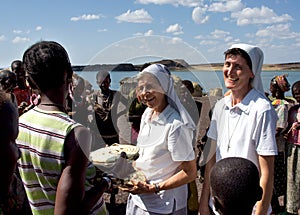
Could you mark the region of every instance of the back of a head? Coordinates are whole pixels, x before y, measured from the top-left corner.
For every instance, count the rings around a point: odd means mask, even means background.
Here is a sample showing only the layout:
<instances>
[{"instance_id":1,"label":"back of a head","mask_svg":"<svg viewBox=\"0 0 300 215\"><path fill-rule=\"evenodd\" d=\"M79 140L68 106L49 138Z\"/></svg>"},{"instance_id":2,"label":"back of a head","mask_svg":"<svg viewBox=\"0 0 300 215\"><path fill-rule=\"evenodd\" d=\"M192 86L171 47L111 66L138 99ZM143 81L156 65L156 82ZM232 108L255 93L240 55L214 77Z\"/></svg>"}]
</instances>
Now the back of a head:
<instances>
[{"instance_id":1,"label":"back of a head","mask_svg":"<svg viewBox=\"0 0 300 215\"><path fill-rule=\"evenodd\" d=\"M251 215L252 209L256 202L260 200L262 195L262 189L259 183L260 179L258 170L254 163L246 159L242 158L234 157L223 159L216 163L212 169L210 177L211 189L212 194L216 208L224 215Z\"/></svg>"},{"instance_id":2,"label":"back of a head","mask_svg":"<svg viewBox=\"0 0 300 215\"><path fill-rule=\"evenodd\" d=\"M52 88L56 88L61 86L65 82L64 77L66 71L67 73L67 78L71 79L73 73L67 52L61 45L56 42L52 41L41 41L33 45L26 50L23 56L23 61L24 69L27 74L29 78L29 83L33 89L38 89L42 91L45 91Z\"/></svg>"},{"instance_id":3,"label":"back of a head","mask_svg":"<svg viewBox=\"0 0 300 215\"><path fill-rule=\"evenodd\" d=\"M105 78L109 78L110 80L110 73L107 71L103 71L101 70L97 72L96 76L96 80L99 82L103 82L103 81Z\"/></svg>"},{"instance_id":4,"label":"back of a head","mask_svg":"<svg viewBox=\"0 0 300 215\"><path fill-rule=\"evenodd\" d=\"M22 61L20 60L14 60L11 64L11 70L14 72L20 69L23 69Z\"/></svg>"},{"instance_id":5,"label":"back of a head","mask_svg":"<svg viewBox=\"0 0 300 215\"><path fill-rule=\"evenodd\" d=\"M182 82L190 92L192 95L194 92L194 88L193 83L189 80L182 80Z\"/></svg>"},{"instance_id":6,"label":"back of a head","mask_svg":"<svg viewBox=\"0 0 300 215\"><path fill-rule=\"evenodd\" d=\"M2 90L6 92L11 92L16 86L16 74L9 70L1 70L0 73L0 90Z\"/></svg>"}]
</instances>

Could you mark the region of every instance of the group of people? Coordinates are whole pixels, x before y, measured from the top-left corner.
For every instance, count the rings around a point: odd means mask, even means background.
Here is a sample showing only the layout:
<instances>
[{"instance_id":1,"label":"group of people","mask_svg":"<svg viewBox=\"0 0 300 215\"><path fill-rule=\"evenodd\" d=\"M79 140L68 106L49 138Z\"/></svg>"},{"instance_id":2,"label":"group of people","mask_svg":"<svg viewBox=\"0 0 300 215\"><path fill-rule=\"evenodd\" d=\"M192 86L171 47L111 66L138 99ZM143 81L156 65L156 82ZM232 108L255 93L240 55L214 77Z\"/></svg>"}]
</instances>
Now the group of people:
<instances>
[{"instance_id":1,"label":"group of people","mask_svg":"<svg viewBox=\"0 0 300 215\"><path fill-rule=\"evenodd\" d=\"M298 116L299 105L300 99L299 100L300 81L296 81L291 87L287 79L287 75L280 75L273 78L270 83L270 90L271 94L270 99L273 106L278 116L278 119L276 125L276 134L275 134L278 153L275 157L274 163L275 167L274 172L274 186L272 202L272 207L274 211L286 211L290 214L295 214L299 213L300 180L299 179L299 156L298 152L299 142L298 138L299 134L298 121L299 121ZM284 94L289 91L291 89L293 98L286 98ZM282 205L278 200L280 197L284 199L281 199Z\"/></svg>"},{"instance_id":2,"label":"group of people","mask_svg":"<svg viewBox=\"0 0 300 215\"><path fill-rule=\"evenodd\" d=\"M24 52L22 62L23 73L29 85L23 86L22 90L29 88L31 93L26 108L21 109L14 97L13 88L8 90L1 89L0 99L1 133L2 142L1 159L0 214L17 214L14 210L16 204L11 188L15 174L21 180L30 209L31 214L108 214L103 196L111 187L112 181L110 177L99 173L89 157L96 137L90 123L94 120L100 136L106 145L117 142L118 131L112 122L116 116L112 106L118 92L109 89L110 81L109 73L98 73L96 77L100 90L92 94L93 108L85 104L86 100L81 97L84 81L79 77L74 76L68 54L62 45L53 41L41 41L32 45ZM199 203L198 215L219 214L224 215L247 214L264 215L272 213L271 200L279 195L276 186L276 169L282 161L280 152L286 152L287 162L287 213L297 215L299 207L299 199L298 146L299 141L298 103L287 109L282 94L274 93L275 100L271 101L265 96L260 75L263 63L263 52L259 47L246 44L234 44L226 51L223 69L224 82L228 92L214 106L200 165L205 166L204 180ZM123 190L129 193L127 203L126 214L148 215L161 214L187 215L188 184L197 178L197 168L195 150L197 135L198 116L194 116L199 105L189 105L179 96L170 71L164 64L151 64L144 67L135 78L136 82L135 94L137 99L135 104L139 103L144 106L137 133L136 145L139 149L139 156L133 163L134 168L144 174L145 181L132 181L132 185ZM276 77L274 83L284 92L290 88L284 81L285 77ZM293 97L300 103L300 82L295 82L292 88ZM287 136L287 150L281 148L281 134ZM122 94L116 101L122 102ZM106 125L102 122L107 120L111 120Z\"/></svg>"}]
</instances>

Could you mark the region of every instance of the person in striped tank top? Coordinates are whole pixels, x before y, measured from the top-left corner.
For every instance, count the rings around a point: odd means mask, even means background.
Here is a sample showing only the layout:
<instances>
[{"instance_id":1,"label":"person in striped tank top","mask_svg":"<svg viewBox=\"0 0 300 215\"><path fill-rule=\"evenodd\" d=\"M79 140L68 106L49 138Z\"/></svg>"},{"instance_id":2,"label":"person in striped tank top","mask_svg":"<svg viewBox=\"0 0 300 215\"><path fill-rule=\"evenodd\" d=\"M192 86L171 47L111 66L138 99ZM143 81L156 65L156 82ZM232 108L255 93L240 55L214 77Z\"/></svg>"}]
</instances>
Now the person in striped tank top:
<instances>
[{"instance_id":1,"label":"person in striped tank top","mask_svg":"<svg viewBox=\"0 0 300 215\"><path fill-rule=\"evenodd\" d=\"M29 84L35 90L39 91L41 98L40 103L35 107L22 115L19 120L19 135L17 139L17 144L21 151L21 157L18 161L18 166L21 178L23 182L33 215L62 214L95 214L104 215L108 214L102 194L109 188L111 183L109 178L101 178L101 180L96 180L96 169L89 160L89 156L91 144L91 137L88 129L70 118L65 110L66 100L71 82L73 73L67 52L61 45L53 41L41 41L34 44L26 50L23 56L24 67Z\"/></svg>"}]
</instances>

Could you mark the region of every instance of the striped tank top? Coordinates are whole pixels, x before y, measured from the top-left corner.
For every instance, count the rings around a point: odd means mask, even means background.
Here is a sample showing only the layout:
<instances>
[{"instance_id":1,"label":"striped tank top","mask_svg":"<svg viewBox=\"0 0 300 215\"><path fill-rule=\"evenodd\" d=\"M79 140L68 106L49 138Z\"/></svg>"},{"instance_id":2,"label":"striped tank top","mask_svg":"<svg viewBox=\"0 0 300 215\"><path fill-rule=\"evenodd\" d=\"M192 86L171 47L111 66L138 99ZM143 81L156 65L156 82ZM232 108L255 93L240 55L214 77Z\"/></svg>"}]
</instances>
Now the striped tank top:
<instances>
[{"instance_id":1,"label":"striped tank top","mask_svg":"<svg viewBox=\"0 0 300 215\"><path fill-rule=\"evenodd\" d=\"M52 111L45 111L35 107L35 108L22 115L19 120L19 134L16 142L21 151L21 157L18 161L18 167L26 192L33 215L50 215L54 214L54 211L56 192L60 176L65 164L64 151L64 142L66 137L72 129L81 125L73 120L66 114L62 112ZM94 215L108 215L103 198L101 198L92 209L90 214ZM92 188L92 185L88 182L96 175L96 170L91 162L88 166L85 186L86 191Z\"/></svg>"}]
</instances>

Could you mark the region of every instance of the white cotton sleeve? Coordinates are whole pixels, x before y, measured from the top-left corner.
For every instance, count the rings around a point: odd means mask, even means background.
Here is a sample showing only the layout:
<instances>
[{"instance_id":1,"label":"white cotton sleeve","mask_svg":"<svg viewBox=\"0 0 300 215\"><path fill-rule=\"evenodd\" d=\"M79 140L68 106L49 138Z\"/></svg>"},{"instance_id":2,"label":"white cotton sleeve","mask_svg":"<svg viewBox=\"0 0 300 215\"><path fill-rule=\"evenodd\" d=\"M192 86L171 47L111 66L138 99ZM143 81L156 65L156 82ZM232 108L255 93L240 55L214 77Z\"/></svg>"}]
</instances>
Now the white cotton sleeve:
<instances>
[{"instance_id":1,"label":"white cotton sleeve","mask_svg":"<svg viewBox=\"0 0 300 215\"><path fill-rule=\"evenodd\" d=\"M172 159L175 161L189 161L194 159L195 157L195 153L193 147L194 134L193 130L185 126L180 122L176 122L174 126L170 129L170 132L168 136L168 146L169 150L171 153Z\"/></svg>"}]
</instances>

